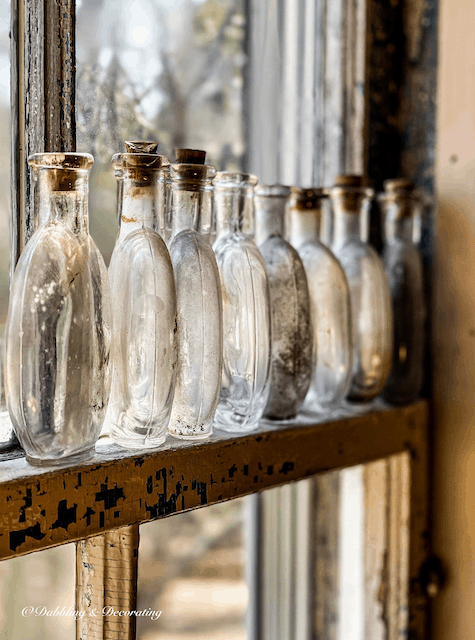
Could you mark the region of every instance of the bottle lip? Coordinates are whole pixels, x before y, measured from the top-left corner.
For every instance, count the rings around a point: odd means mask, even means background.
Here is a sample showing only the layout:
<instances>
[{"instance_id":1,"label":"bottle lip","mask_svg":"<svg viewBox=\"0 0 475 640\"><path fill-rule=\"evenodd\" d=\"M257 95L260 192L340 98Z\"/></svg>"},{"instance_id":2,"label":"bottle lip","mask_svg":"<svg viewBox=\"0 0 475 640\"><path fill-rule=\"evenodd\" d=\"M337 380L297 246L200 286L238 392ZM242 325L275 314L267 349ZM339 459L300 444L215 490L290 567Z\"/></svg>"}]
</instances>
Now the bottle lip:
<instances>
[{"instance_id":1,"label":"bottle lip","mask_svg":"<svg viewBox=\"0 0 475 640\"><path fill-rule=\"evenodd\" d=\"M28 157L28 163L30 167L39 167L60 169L67 170L88 170L92 167L94 160L93 156L88 153L64 152L45 152L33 154Z\"/></svg>"},{"instance_id":2,"label":"bottle lip","mask_svg":"<svg viewBox=\"0 0 475 640\"><path fill-rule=\"evenodd\" d=\"M234 172L220 171L216 173L212 184L217 188L254 188L258 182L257 176L241 172Z\"/></svg>"},{"instance_id":3,"label":"bottle lip","mask_svg":"<svg viewBox=\"0 0 475 640\"><path fill-rule=\"evenodd\" d=\"M328 198L328 194L324 188L313 188L291 187L291 194L290 199L291 205L300 209L309 209L318 208L322 201Z\"/></svg>"},{"instance_id":4,"label":"bottle lip","mask_svg":"<svg viewBox=\"0 0 475 640\"><path fill-rule=\"evenodd\" d=\"M414 182L407 178L392 178L384 181L383 186L385 191L393 193L402 191L405 192L414 192L416 187Z\"/></svg>"},{"instance_id":5,"label":"bottle lip","mask_svg":"<svg viewBox=\"0 0 475 640\"><path fill-rule=\"evenodd\" d=\"M259 184L254 187L254 194L257 196L265 196L284 197L288 198L290 196L291 190L290 186L278 184L270 185L263 185Z\"/></svg>"}]
</instances>

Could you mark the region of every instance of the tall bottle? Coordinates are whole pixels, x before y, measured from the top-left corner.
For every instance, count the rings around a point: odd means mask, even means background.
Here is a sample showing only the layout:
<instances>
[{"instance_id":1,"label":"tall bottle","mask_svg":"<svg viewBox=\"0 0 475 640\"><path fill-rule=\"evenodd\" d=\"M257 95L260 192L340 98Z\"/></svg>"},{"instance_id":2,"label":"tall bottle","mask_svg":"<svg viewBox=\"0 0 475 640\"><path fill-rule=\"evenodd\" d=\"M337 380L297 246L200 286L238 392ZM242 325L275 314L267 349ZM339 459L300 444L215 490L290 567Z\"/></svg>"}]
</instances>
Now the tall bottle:
<instances>
[{"instance_id":1,"label":"tall bottle","mask_svg":"<svg viewBox=\"0 0 475 640\"><path fill-rule=\"evenodd\" d=\"M113 155L113 163L118 184L118 207L120 226L119 236L112 255L109 270L113 307L113 372L109 416L111 436L118 444L127 448L157 447L165 440L171 411L176 379L176 295L172 263L166 245L159 232L163 232L165 183L164 174L169 165L168 159L156 153L157 143L126 142L127 153Z\"/></svg>"},{"instance_id":2,"label":"tall bottle","mask_svg":"<svg viewBox=\"0 0 475 640\"><path fill-rule=\"evenodd\" d=\"M170 253L174 269L177 295L177 342L178 352L176 389L171 418L168 429L172 436L184 439L206 439L212 432L212 426L221 387L223 337L221 287L216 259L208 239L199 233L203 220L211 220L211 181L215 174L214 168L204 164L204 157L198 158L187 154L187 150L179 150L176 157L181 161L172 165L170 171L170 206L171 232Z\"/></svg>"},{"instance_id":3,"label":"tall bottle","mask_svg":"<svg viewBox=\"0 0 475 640\"><path fill-rule=\"evenodd\" d=\"M220 398L216 414L216 426L227 431L249 432L257 427L268 400L271 346L271 324L269 290L265 265L262 257L253 240L242 232L244 221L252 216L253 189L258 179L248 174L219 172L214 180L214 212L216 221L217 237L214 248L220 274L223 303L223 372Z\"/></svg>"},{"instance_id":4,"label":"tall bottle","mask_svg":"<svg viewBox=\"0 0 475 640\"><path fill-rule=\"evenodd\" d=\"M313 368L312 381L304 405L309 410L330 410L339 406L347 394L351 380L352 368L351 317L349 288L345 274L339 262L330 250L320 242L319 235L322 210L327 196L322 189L309 189L292 187L287 217L288 225L288 239L297 250L304 265L307 277L311 304L311 315L313 334Z\"/></svg>"},{"instance_id":5,"label":"tall bottle","mask_svg":"<svg viewBox=\"0 0 475 640\"><path fill-rule=\"evenodd\" d=\"M312 331L310 315L310 300L305 269L297 252L284 238L284 221L287 201L290 193L290 188L282 185L256 186L254 195L255 209L255 238L265 262L269 283L271 306L272 330L271 378L269 399L264 412L265 417L277 419L289 419L295 416L303 402L310 386L312 374Z\"/></svg>"},{"instance_id":6,"label":"tall bottle","mask_svg":"<svg viewBox=\"0 0 475 640\"><path fill-rule=\"evenodd\" d=\"M374 249L360 239L360 229L368 226L359 218L368 216L369 206L374 193L372 189L365 188L361 176L344 175L337 178L335 186L330 189L334 215L334 227L333 250L345 272L350 289L353 335L353 374L348 399L355 402L369 401L381 393L391 370L392 346L392 314L390 293L387 279L382 261Z\"/></svg>"},{"instance_id":7,"label":"tall bottle","mask_svg":"<svg viewBox=\"0 0 475 640\"><path fill-rule=\"evenodd\" d=\"M8 409L17 435L30 463L36 465L59 465L80 462L91 457L105 416L110 388L111 302L107 271L101 255L88 232L88 174L94 160L90 154L67 153L45 153L30 156L28 162L33 171L35 184L35 197L39 226L25 248L17 264L11 286L10 304L6 330L6 390Z\"/></svg>"},{"instance_id":8,"label":"tall bottle","mask_svg":"<svg viewBox=\"0 0 475 640\"><path fill-rule=\"evenodd\" d=\"M425 312L422 265L419 253L413 242L413 218L418 215L422 205L421 198L415 191L415 186L411 181L404 179L385 180L385 192L378 197L384 217L384 238L383 259L389 283L394 319L393 362L391 373L383 394L385 399L392 404L400 405L412 402L417 398L421 390L423 379L423 365L425 338L424 334Z\"/></svg>"}]
</instances>

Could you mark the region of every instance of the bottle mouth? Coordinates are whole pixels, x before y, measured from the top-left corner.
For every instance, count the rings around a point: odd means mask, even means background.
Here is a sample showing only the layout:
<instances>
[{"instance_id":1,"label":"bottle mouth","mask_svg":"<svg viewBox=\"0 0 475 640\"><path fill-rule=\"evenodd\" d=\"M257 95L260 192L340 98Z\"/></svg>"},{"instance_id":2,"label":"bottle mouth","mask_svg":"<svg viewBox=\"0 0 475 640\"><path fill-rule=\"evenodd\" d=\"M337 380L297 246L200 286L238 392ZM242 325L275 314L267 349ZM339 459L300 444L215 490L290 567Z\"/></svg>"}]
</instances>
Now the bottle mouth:
<instances>
[{"instance_id":1,"label":"bottle mouth","mask_svg":"<svg viewBox=\"0 0 475 640\"><path fill-rule=\"evenodd\" d=\"M287 198L290 196L291 190L290 186L276 184L274 185L258 185L254 188L254 192L255 196L264 196L283 197Z\"/></svg>"},{"instance_id":2,"label":"bottle mouth","mask_svg":"<svg viewBox=\"0 0 475 640\"><path fill-rule=\"evenodd\" d=\"M221 171L216 173L213 184L216 189L225 188L225 189L234 188L253 188L259 183L256 175L239 172L231 172Z\"/></svg>"},{"instance_id":3,"label":"bottle mouth","mask_svg":"<svg viewBox=\"0 0 475 640\"><path fill-rule=\"evenodd\" d=\"M324 188L308 188L292 187L291 190L290 203L290 207L304 210L308 209L309 210L318 208L322 205L322 201L328 199L328 194Z\"/></svg>"},{"instance_id":4,"label":"bottle mouth","mask_svg":"<svg viewBox=\"0 0 475 640\"><path fill-rule=\"evenodd\" d=\"M28 158L28 163L30 167L49 168L68 170L88 170L92 167L94 160L93 156L88 153L52 152L48 152L44 153L31 154Z\"/></svg>"},{"instance_id":5,"label":"bottle mouth","mask_svg":"<svg viewBox=\"0 0 475 640\"><path fill-rule=\"evenodd\" d=\"M214 166L210 165L187 163L175 163L170 166L170 179L174 182L198 185L202 183L211 181L215 177L216 173Z\"/></svg>"}]
</instances>

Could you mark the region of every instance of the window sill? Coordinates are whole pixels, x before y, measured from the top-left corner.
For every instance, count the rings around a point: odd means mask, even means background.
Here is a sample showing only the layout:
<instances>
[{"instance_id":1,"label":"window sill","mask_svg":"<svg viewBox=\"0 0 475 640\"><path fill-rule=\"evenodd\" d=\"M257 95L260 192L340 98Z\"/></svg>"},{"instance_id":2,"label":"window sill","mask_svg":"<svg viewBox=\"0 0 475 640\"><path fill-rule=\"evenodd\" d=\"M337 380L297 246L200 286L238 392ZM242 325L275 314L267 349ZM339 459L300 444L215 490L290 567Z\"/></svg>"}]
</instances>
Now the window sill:
<instances>
[{"instance_id":1,"label":"window sill","mask_svg":"<svg viewBox=\"0 0 475 640\"><path fill-rule=\"evenodd\" d=\"M292 423L278 424L263 423L257 432L241 436L218 431L207 441L196 443L169 438L161 448L151 451L128 451L99 439L94 458L80 465L59 469L48 467L41 469L30 466L18 451L0 455L0 499L2 518L0 528L0 559L16 556L106 532L129 524L153 520L186 510L238 497L331 470L363 463L406 451L417 452L426 440L429 410L427 401L421 400L407 407L391 408L379 401L351 413L343 410L319 421L313 416L302 416Z\"/></svg>"}]
</instances>

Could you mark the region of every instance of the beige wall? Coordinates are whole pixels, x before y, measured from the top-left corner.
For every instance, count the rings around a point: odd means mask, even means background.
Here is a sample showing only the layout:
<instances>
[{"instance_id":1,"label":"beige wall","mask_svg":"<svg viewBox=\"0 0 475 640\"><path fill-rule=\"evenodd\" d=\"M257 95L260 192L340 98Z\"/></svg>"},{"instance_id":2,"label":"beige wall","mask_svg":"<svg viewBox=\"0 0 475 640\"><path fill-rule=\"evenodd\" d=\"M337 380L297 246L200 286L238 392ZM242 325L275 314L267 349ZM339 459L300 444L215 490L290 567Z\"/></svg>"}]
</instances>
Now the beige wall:
<instances>
[{"instance_id":1,"label":"beige wall","mask_svg":"<svg viewBox=\"0 0 475 640\"><path fill-rule=\"evenodd\" d=\"M475 637L475 35L475 2L471 0L440 0L438 103L438 136L436 185L438 194L437 237L435 268L434 341L436 430L435 439L434 550L442 559L448 571L447 586L433 603L433 639L438 640L467 640Z\"/></svg>"}]
</instances>

